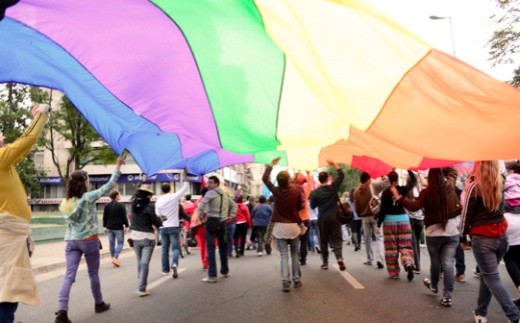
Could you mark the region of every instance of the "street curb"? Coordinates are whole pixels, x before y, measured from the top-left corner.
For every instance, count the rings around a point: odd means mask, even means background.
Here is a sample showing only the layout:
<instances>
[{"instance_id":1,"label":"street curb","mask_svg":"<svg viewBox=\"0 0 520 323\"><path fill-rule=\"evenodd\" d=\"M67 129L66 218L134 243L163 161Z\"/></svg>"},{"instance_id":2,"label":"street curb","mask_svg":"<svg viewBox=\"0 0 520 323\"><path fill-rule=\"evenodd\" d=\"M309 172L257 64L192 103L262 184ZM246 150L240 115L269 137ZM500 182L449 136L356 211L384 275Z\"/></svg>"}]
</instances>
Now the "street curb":
<instances>
[{"instance_id":1,"label":"street curb","mask_svg":"<svg viewBox=\"0 0 520 323\"><path fill-rule=\"evenodd\" d=\"M36 267L32 268L34 276L47 273L66 267L66 264L65 255L63 252L63 258L61 258L61 261L43 265ZM100 259L102 259L110 257L110 251L108 250L103 249L100 253ZM121 254L125 253L130 250L132 250L132 248L128 247L125 246L121 252Z\"/></svg>"}]
</instances>

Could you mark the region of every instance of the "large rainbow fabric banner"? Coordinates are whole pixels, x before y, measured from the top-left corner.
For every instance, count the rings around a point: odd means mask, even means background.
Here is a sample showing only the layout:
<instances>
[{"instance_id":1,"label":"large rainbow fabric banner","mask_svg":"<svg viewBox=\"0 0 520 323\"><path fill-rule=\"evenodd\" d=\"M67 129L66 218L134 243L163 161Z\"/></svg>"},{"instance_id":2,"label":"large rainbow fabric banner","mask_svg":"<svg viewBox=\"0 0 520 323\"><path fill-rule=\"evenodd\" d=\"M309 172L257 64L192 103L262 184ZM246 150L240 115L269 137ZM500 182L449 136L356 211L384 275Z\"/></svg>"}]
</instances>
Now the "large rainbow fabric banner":
<instances>
[{"instance_id":1,"label":"large rainbow fabric banner","mask_svg":"<svg viewBox=\"0 0 520 323\"><path fill-rule=\"evenodd\" d=\"M511 86L500 82L449 55L436 50L407 30L359 0L88 0L23 0L6 10L6 18L0 21L0 82L15 82L48 87L63 91L117 154L127 148L145 173L153 174L163 169L187 167L190 173L203 174L224 166L247 162L267 162L280 155L288 166L298 169L315 169L331 159L365 170L375 176L386 173L393 167L417 169L451 165L459 161L518 158L520 154L520 92Z\"/></svg>"}]
</instances>

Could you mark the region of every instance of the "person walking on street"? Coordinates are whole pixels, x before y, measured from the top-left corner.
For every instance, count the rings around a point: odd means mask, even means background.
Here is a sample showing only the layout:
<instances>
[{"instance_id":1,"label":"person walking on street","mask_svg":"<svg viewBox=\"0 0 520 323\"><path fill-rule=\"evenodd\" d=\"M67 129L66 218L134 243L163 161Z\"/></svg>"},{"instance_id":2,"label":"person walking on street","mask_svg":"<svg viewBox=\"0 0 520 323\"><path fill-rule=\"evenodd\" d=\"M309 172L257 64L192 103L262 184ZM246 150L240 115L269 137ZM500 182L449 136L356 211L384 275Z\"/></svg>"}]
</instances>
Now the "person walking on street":
<instances>
[{"instance_id":1,"label":"person walking on street","mask_svg":"<svg viewBox=\"0 0 520 323\"><path fill-rule=\"evenodd\" d=\"M401 204L396 202L393 193L396 189L400 196L406 196L411 189L416 185L416 178L412 171L407 171L411 179L405 186L398 185L398 174L393 170L387 175L391 186L384 190L381 197L381 205L378 217L378 228L384 223L383 227L385 252L385 259L389 276L393 279L398 279L400 271L399 262L399 257L401 258L401 262L407 273L407 278L410 282L414 277L414 269L415 265L413 255L411 226L408 215Z\"/></svg>"},{"instance_id":2,"label":"person walking on street","mask_svg":"<svg viewBox=\"0 0 520 323\"><path fill-rule=\"evenodd\" d=\"M264 244L265 244L266 253L271 255L271 245L264 243L264 238L268 226L270 222L273 211L271 205L266 204L267 198L262 194L259 198L259 203L253 208L252 215L252 220L253 230L256 234L258 257L263 255Z\"/></svg>"},{"instance_id":3,"label":"person walking on street","mask_svg":"<svg viewBox=\"0 0 520 323\"><path fill-rule=\"evenodd\" d=\"M377 265L379 269L384 268L383 262L384 260L384 254L383 250L380 250L378 243L373 238L378 239L379 234L377 219L373 211L372 202L375 198L373 193L372 184L372 180L370 176L367 172L363 172L360 176L360 183L354 193L355 210L357 214L361 219L365 241L365 245L367 258L364 264L369 266L373 265L374 257L373 247L375 244L377 255Z\"/></svg>"},{"instance_id":4,"label":"person walking on street","mask_svg":"<svg viewBox=\"0 0 520 323\"><path fill-rule=\"evenodd\" d=\"M70 322L68 315L70 290L75 280L81 258L84 254L87 264L92 293L95 303L95 312L100 313L106 311L110 308L110 304L104 302L99 279L100 253L100 243L98 235L99 228L96 207L96 201L112 189L116 184L121 174L120 169L124 162L124 157L119 157L114 171L109 181L98 189L89 192L90 185L88 173L83 170L77 170L70 174L67 184L66 199L60 204L60 210L66 219L67 227L65 236L66 244L65 252L66 260L66 273L59 294L59 308L56 314L55 323L66 323Z\"/></svg>"},{"instance_id":5,"label":"person walking on street","mask_svg":"<svg viewBox=\"0 0 520 323\"><path fill-rule=\"evenodd\" d=\"M338 201L338 190L345 177L343 170L330 160L326 160L328 164L336 169L337 173L336 179L329 185L328 183L330 175L326 172L319 172L318 179L321 186L310 193L310 208L318 208L318 225L321 247L322 262L321 269L328 270L329 244L330 242L339 267L342 271L346 269L342 255L342 238L341 225L337 217Z\"/></svg>"},{"instance_id":6,"label":"person walking on street","mask_svg":"<svg viewBox=\"0 0 520 323\"><path fill-rule=\"evenodd\" d=\"M150 202L154 192L148 184L142 184L136 192L132 200L131 209L131 239L137 260L138 288L138 296L143 298L151 294L147 289L147 281L149 270L149 265L156 242L156 235L155 231L159 229L162 225L161 221L156 215L155 210L155 206Z\"/></svg>"},{"instance_id":7,"label":"person walking on street","mask_svg":"<svg viewBox=\"0 0 520 323\"><path fill-rule=\"evenodd\" d=\"M180 251L180 247L179 236L181 228L180 225L180 201L182 197L189 188L189 184L186 180L187 176L187 172L185 170L183 176L184 181L180 190L174 193L169 191L172 189L170 183L162 183L161 188L162 194L157 200L155 204L155 212L161 219L163 221L161 230L162 250L162 255L161 259L163 276L169 274L171 267L172 271L172 276L175 280L178 276L178 270ZM172 256L172 263L169 262L169 256L170 246L171 244ZM185 220L190 221L189 216Z\"/></svg>"},{"instance_id":8,"label":"person walking on street","mask_svg":"<svg viewBox=\"0 0 520 323\"><path fill-rule=\"evenodd\" d=\"M121 195L117 190L112 190L109 195L111 202L105 206L103 216L103 227L107 228L105 231L108 235L109 241L109 248L112 260L112 264L117 267L120 267L121 263L119 257L124 245L124 235L129 226L125 205L120 203Z\"/></svg>"},{"instance_id":9,"label":"person walking on street","mask_svg":"<svg viewBox=\"0 0 520 323\"><path fill-rule=\"evenodd\" d=\"M500 174L499 161L477 161L464 189L464 197L462 203L463 209L461 219L461 243L463 248L468 247L467 234L471 236L471 247L480 272L480 285L477 306L474 311L475 322L485 322L489 304L493 295L511 322L519 322L520 316L520 311L514 303L507 289L501 280L498 270L498 265L508 250L508 238L506 234L508 224L504 214L503 187L503 180Z\"/></svg>"},{"instance_id":10,"label":"person walking on street","mask_svg":"<svg viewBox=\"0 0 520 323\"><path fill-rule=\"evenodd\" d=\"M30 305L40 305L40 298L29 259L31 252L28 247L28 242L31 241L30 245L34 246L30 237L31 210L27 202L27 195L15 167L19 163L26 157L42 132L48 118L49 106L45 105L38 105L32 109L33 121L20 137L11 144L5 144L5 137L0 132L0 261L1 266L4 274L0 275L0 322L10 323L14 321L15 313L20 302ZM15 266L25 274L23 276L13 274Z\"/></svg>"},{"instance_id":11,"label":"person walking on street","mask_svg":"<svg viewBox=\"0 0 520 323\"><path fill-rule=\"evenodd\" d=\"M228 262L228 248L226 232L226 222L231 218L235 217L237 207L231 198L223 190L220 186L220 179L216 176L209 176L207 184L208 190L199 203L197 209L199 220L204 223L205 228L209 268L207 277L203 278L202 282L213 283L217 283L217 268L215 250L216 250L215 239L218 239L219 253L221 266L220 273L225 278L230 277ZM202 218L205 213L207 218Z\"/></svg>"},{"instance_id":12,"label":"person walking on street","mask_svg":"<svg viewBox=\"0 0 520 323\"><path fill-rule=\"evenodd\" d=\"M248 229L251 228L251 218L248 206L243 203L243 199L242 195L235 196L235 202L237 206L235 227L234 238L235 249L236 257L244 256L245 249ZM231 248L231 246L228 247Z\"/></svg>"},{"instance_id":13,"label":"person walking on street","mask_svg":"<svg viewBox=\"0 0 520 323\"><path fill-rule=\"evenodd\" d=\"M266 168L262 177L263 182L271 192L274 199L274 203L273 214L271 219L272 229L272 236L276 237L276 242L281 258L282 291L289 292L291 284L291 272L294 288L298 288L302 287L300 266L299 259L299 236L305 233L305 228L299 215L299 210L304 208L304 199L303 192L295 185L290 183L290 174L286 171L282 171L278 173L276 178L279 186L277 188L271 181L270 176L273 168L280 161L280 157L276 157ZM289 247L290 245L291 265L292 271L289 271ZM268 244L270 241L270 234L268 238Z\"/></svg>"},{"instance_id":14,"label":"person walking on street","mask_svg":"<svg viewBox=\"0 0 520 323\"><path fill-rule=\"evenodd\" d=\"M396 201L404 206L409 212L414 212L420 209L424 209L424 221L426 228L426 242L431 261L430 274L431 279L425 278L423 282L433 293L437 293L440 274L442 268L444 289L442 298L440 304L449 308L452 304L452 297L455 279L454 272L454 266L456 249L459 242L458 217L461 212L461 207L459 199L455 191L456 173L455 169L447 169L433 168L429 170L428 179L428 186L420 192L417 198L412 197L411 199L400 196L396 188L392 185L392 192Z\"/></svg>"}]
</instances>

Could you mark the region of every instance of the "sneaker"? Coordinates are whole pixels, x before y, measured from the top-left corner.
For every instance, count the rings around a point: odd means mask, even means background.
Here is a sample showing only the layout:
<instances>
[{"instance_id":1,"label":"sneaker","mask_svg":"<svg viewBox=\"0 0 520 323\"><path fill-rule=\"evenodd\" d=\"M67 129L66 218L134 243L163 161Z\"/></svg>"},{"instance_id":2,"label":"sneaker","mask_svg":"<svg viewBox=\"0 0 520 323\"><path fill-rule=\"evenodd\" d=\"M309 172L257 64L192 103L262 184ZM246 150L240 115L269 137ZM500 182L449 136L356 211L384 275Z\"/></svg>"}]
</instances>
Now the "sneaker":
<instances>
[{"instance_id":1,"label":"sneaker","mask_svg":"<svg viewBox=\"0 0 520 323\"><path fill-rule=\"evenodd\" d=\"M390 278L393 279L399 279L399 275L391 275Z\"/></svg>"},{"instance_id":2,"label":"sneaker","mask_svg":"<svg viewBox=\"0 0 520 323\"><path fill-rule=\"evenodd\" d=\"M162 275L165 276L169 275L169 272L162 272Z\"/></svg>"},{"instance_id":3,"label":"sneaker","mask_svg":"<svg viewBox=\"0 0 520 323\"><path fill-rule=\"evenodd\" d=\"M54 322L57 323L71 323L71 321L68 317L67 312L66 310L59 310L55 313L56 317Z\"/></svg>"},{"instance_id":4,"label":"sneaker","mask_svg":"<svg viewBox=\"0 0 520 323\"><path fill-rule=\"evenodd\" d=\"M300 281L295 281L294 284L294 288L298 288L302 287L302 282Z\"/></svg>"},{"instance_id":5,"label":"sneaker","mask_svg":"<svg viewBox=\"0 0 520 323\"><path fill-rule=\"evenodd\" d=\"M290 292L290 282L283 282L283 292Z\"/></svg>"},{"instance_id":6,"label":"sneaker","mask_svg":"<svg viewBox=\"0 0 520 323\"><path fill-rule=\"evenodd\" d=\"M117 258L112 258L112 264L117 267L120 267L121 263L120 262Z\"/></svg>"},{"instance_id":7,"label":"sneaker","mask_svg":"<svg viewBox=\"0 0 520 323\"><path fill-rule=\"evenodd\" d=\"M480 271L477 266L473 271L474 275L478 278L480 278Z\"/></svg>"},{"instance_id":8,"label":"sneaker","mask_svg":"<svg viewBox=\"0 0 520 323\"><path fill-rule=\"evenodd\" d=\"M474 317L475 323L487 323L487 318L485 316L477 315L474 312Z\"/></svg>"},{"instance_id":9,"label":"sneaker","mask_svg":"<svg viewBox=\"0 0 520 323\"><path fill-rule=\"evenodd\" d=\"M455 276L455 280L458 282L465 282L465 276L464 274L460 274Z\"/></svg>"},{"instance_id":10,"label":"sneaker","mask_svg":"<svg viewBox=\"0 0 520 323\"><path fill-rule=\"evenodd\" d=\"M217 281L217 279L213 277L205 277L207 278L203 278L202 281L202 282L211 283L216 283Z\"/></svg>"},{"instance_id":11,"label":"sneaker","mask_svg":"<svg viewBox=\"0 0 520 323\"><path fill-rule=\"evenodd\" d=\"M450 307L452 306L451 299L446 297L442 297L444 298L441 298L440 303L441 305L446 307Z\"/></svg>"},{"instance_id":12,"label":"sneaker","mask_svg":"<svg viewBox=\"0 0 520 323\"><path fill-rule=\"evenodd\" d=\"M356 250L356 252L360 250L360 247L358 246L356 246L354 250L355 252Z\"/></svg>"},{"instance_id":13,"label":"sneaker","mask_svg":"<svg viewBox=\"0 0 520 323\"><path fill-rule=\"evenodd\" d=\"M367 261L363 263L365 265L372 266L372 261Z\"/></svg>"},{"instance_id":14,"label":"sneaker","mask_svg":"<svg viewBox=\"0 0 520 323\"><path fill-rule=\"evenodd\" d=\"M174 279L178 278L178 271L176 266L172 266L172 272L173 270L172 276Z\"/></svg>"},{"instance_id":15,"label":"sneaker","mask_svg":"<svg viewBox=\"0 0 520 323\"><path fill-rule=\"evenodd\" d=\"M407 275L407 277L408 281L412 281L414 278L414 276L413 267L409 265L409 266L406 267Z\"/></svg>"},{"instance_id":16,"label":"sneaker","mask_svg":"<svg viewBox=\"0 0 520 323\"><path fill-rule=\"evenodd\" d=\"M339 260L338 263L339 269L342 271L346 270L346 267L343 261L344 260Z\"/></svg>"},{"instance_id":17,"label":"sneaker","mask_svg":"<svg viewBox=\"0 0 520 323\"><path fill-rule=\"evenodd\" d=\"M329 264L325 263L321 265L321 269L324 270L328 270L328 265Z\"/></svg>"},{"instance_id":18,"label":"sneaker","mask_svg":"<svg viewBox=\"0 0 520 323\"><path fill-rule=\"evenodd\" d=\"M139 291L138 294L139 297L145 297L150 295L150 293L147 289L146 291Z\"/></svg>"},{"instance_id":19,"label":"sneaker","mask_svg":"<svg viewBox=\"0 0 520 323\"><path fill-rule=\"evenodd\" d=\"M438 293L438 292L437 288L433 288L431 283L430 279L426 278L424 278L423 283L429 290L436 294Z\"/></svg>"},{"instance_id":20,"label":"sneaker","mask_svg":"<svg viewBox=\"0 0 520 323\"><path fill-rule=\"evenodd\" d=\"M103 302L99 304L96 304L95 307L95 312L98 313L104 312L110 309L110 303L107 303Z\"/></svg>"},{"instance_id":21,"label":"sneaker","mask_svg":"<svg viewBox=\"0 0 520 323\"><path fill-rule=\"evenodd\" d=\"M377 264L377 268L380 269L384 268L384 266L382 262L380 261L378 261Z\"/></svg>"},{"instance_id":22,"label":"sneaker","mask_svg":"<svg viewBox=\"0 0 520 323\"><path fill-rule=\"evenodd\" d=\"M227 274L222 274L222 277L225 278L229 278L230 277L230 273L225 273Z\"/></svg>"},{"instance_id":23,"label":"sneaker","mask_svg":"<svg viewBox=\"0 0 520 323\"><path fill-rule=\"evenodd\" d=\"M259 257L263 256L263 252L258 252L258 257Z\"/></svg>"}]
</instances>

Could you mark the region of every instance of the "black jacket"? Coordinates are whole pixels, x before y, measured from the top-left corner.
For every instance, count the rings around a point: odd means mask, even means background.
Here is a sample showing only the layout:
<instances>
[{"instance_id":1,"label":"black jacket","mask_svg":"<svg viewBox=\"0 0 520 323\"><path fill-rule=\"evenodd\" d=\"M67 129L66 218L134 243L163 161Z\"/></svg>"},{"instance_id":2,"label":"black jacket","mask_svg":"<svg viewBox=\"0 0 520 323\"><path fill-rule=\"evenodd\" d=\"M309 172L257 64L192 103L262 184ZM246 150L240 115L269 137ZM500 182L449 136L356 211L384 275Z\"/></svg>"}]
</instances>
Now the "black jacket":
<instances>
[{"instance_id":1,"label":"black jacket","mask_svg":"<svg viewBox=\"0 0 520 323\"><path fill-rule=\"evenodd\" d=\"M397 215L406 214L404 207L399 203L394 200L394 196L389 187L383 191L381 198L381 204L380 211L378 215L378 226L380 226L384 221L386 215ZM409 191L417 184L417 180L413 172L409 171L408 172L410 179L405 186L396 186L398 191L401 196L406 196Z\"/></svg>"},{"instance_id":2,"label":"black jacket","mask_svg":"<svg viewBox=\"0 0 520 323\"><path fill-rule=\"evenodd\" d=\"M331 216L336 216L338 208L338 191L340 186L344 179L345 175L342 169L340 167L337 171L337 176L331 185L327 185L321 186L310 193L310 207L313 209L317 207L318 209L318 218L322 219L320 218Z\"/></svg>"},{"instance_id":3,"label":"black jacket","mask_svg":"<svg viewBox=\"0 0 520 323\"><path fill-rule=\"evenodd\" d=\"M137 198L132 201L132 213L131 224L130 229L137 231L154 233L154 227L158 228L162 226L162 221L156 216L155 211L155 205L151 204L149 200Z\"/></svg>"},{"instance_id":4,"label":"black jacket","mask_svg":"<svg viewBox=\"0 0 520 323\"><path fill-rule=\"evenodd\" d=\"M104 209L103 218L103 226L109 230L123 230L125 226L128 229L129 224L124 204L123 204L114 200L106 205Z\"/></svg>"}]
</instances>

